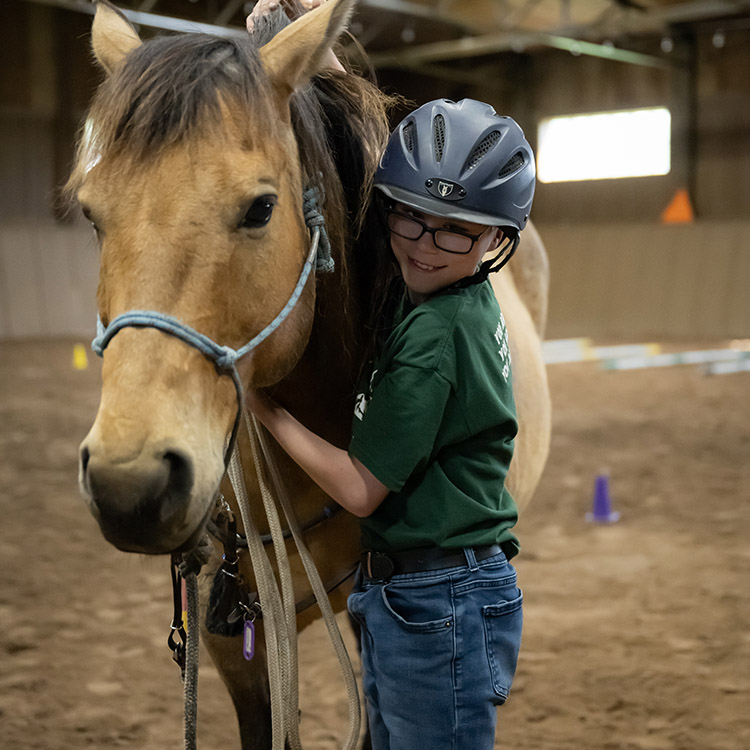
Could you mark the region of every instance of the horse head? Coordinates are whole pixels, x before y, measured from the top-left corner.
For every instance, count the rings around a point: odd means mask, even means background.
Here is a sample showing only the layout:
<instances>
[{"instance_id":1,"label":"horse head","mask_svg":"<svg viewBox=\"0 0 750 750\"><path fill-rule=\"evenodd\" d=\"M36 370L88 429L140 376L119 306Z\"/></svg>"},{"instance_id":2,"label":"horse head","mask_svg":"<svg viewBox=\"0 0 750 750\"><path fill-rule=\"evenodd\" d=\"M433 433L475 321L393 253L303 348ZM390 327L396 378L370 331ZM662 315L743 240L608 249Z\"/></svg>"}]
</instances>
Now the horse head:
<instances>
[{"instance_id":1,"label":"horse head","mask_svg":"<svg viewBox=\"0 0 750 750\"><path fill-rule=\"evenodd\" d=\"M224 39L198 34L141 41L126 19L105 0L99 1L92 31L94 54L107 74L92 104L70 184L98 236L100 271L97 299L100 321L105 327L129 310L147 310L170 316L223 346L237 350L265 328L289 300L309 251L310 235L303 218L302 195L305 180L289 100L308 81L343 28L351 10L352 0L333 0L291 24L258 50L250 39ZM239 407L233 382L204 354L161 329L128 325L109 341L103 360L101 401L94 424L80 447L80 486L107 540L123 550L150 553L172 552L193 546L210 512L224 471L224 449ZM255 387L274 383L289 373L303 353L313 324L316 284L306 282L296 305L278 329L235 366L241 383Z\"/></svg>"}]
</instances>

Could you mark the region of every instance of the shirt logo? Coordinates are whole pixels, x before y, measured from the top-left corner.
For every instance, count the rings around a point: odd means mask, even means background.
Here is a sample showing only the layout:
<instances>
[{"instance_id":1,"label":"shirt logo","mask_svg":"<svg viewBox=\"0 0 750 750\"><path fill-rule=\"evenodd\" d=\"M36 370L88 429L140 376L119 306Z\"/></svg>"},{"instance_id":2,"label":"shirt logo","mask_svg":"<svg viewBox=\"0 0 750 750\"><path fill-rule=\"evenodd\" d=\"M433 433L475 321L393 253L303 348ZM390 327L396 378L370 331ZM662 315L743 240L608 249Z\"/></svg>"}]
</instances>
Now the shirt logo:
<instances>
[{"instance_id":1,"label":"shirt logo","mask_svg":"<svg viewBox=\"0 0 750 750\"><path fill-rule=\"evenodd\" d=\"M366 395L363 393L359 393L356 398L354 413L357 418L361 421L363 420L368 401Z\"/></svg>"},{"instance_id":2,"label":"shirt logo","mask_svg":"<svg viewBox=\"0 0 750 750\"><path fill-rule=\"evenodd\" d=\"M363 421L366 409L372 397L373 387L373 381L378 369L374 369L372 373L367 390L367 393L360 393L356 395L354 413L355 417L361 421Z\"/></svg>"},{"instance_id":3,"label":"shirt logo","mask_svg":"<svg viewBox=\"0 0 750 750\"><path fill-rule=\"evenodd\" d=\"M511 357L509 345L507 329L504 318L501 311L499 321L494 336L494 340L499 347L498 353L503 363L502 375L506 383L510 375L511 361Z\"/></svg>"}]
</instances>

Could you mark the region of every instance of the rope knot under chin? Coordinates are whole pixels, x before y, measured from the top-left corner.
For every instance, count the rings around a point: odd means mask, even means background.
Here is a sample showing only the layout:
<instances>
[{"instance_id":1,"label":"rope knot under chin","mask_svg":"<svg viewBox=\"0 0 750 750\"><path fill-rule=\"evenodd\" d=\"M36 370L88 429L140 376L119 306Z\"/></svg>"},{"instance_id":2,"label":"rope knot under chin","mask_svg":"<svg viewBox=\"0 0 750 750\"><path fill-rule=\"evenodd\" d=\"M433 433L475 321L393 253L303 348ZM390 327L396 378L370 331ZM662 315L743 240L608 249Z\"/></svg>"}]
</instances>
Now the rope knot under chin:
<instances>
[{"instance_id":1,"label":"rope knot under chin","mask_svg":"<svg viewBox=\"0 0 750 750\"><path fill-rule=\"evenodd\" d=\"M182 554L178 566L179 571L181 576L186 579L191 573L197 575L210 558L214 550L213 544L205 532L196 546L191 550Z\"/></svg>"},{"instance_id":2,"label":"rope knot under chin","mask_svg":"<svg viewBox=\"0 0 750 750\"><path fill-rule=\"evenodd\" d=\"M227 346L221 347L221 354L216 353L215 360L215 364L217 368L224 370L231 370L235 365L238 358L238 354L237 351Z\"/></svg>"}]
</instances>

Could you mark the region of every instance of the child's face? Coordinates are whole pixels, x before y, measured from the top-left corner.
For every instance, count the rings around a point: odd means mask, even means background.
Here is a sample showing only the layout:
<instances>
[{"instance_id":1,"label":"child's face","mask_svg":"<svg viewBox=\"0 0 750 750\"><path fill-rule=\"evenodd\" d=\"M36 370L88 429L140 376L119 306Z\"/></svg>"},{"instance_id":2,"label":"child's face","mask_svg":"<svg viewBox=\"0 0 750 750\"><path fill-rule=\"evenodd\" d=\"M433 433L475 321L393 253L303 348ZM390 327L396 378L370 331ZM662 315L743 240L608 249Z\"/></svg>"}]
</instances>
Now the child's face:
<instances>
[{"instance_id":1,"label":"child's face","mask_svg":"<svg viewBox=\"0 0 750 750\"><path fill-rule=\"evenodd\" d=\"M489 251L497 247L503 236L499 228L427 214L397 202L394 208L397 212L418 220L431 229L441 229L479 236L468 253L462 254L447 252L436 246L432 234L426 231L416 240L407 239L392 231L390 235L391 245L412 302L418 304L426 300L429 296L467 276L473 275L484 255Z\"/></svg>"}]
</instances>

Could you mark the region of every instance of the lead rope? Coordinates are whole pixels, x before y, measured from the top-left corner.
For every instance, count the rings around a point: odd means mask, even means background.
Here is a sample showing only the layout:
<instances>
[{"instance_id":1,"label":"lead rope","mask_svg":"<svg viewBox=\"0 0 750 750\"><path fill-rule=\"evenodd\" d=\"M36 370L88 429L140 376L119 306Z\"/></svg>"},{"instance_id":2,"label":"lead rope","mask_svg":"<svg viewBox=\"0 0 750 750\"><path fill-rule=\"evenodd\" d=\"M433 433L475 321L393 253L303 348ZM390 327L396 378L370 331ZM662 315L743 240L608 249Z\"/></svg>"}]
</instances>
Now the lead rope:
<instances>
[{"instance_id":1,"label":"lead rope","mask_svg":"<svg viewBox=\"0 0 750 750\"><path fill-rule=\"evenodd\" d=\"M183 685L185 710L184 723L184 738L186 750L197 750L197 709L199 654L199 612L197 574L191 571L184 578L186 586L187 598L187 634L184 677Z\"/></svg>"},{"instance_id":2,"label":"lead rope","mask_svg":"<svg viewBox=\"0 0 750 750\"><path fill-rule=\"evenodd\" d=\"M353 668L325 589L312 557L302 537L302 532L280 476L277 464L262 430L254 417L245 412L245 423L250 440L253 460L273 542L281 587L281 593L259 531L252 518L239 449L235 446L228 465L228 473L239 506L263 611L266 654L271 702L272 750L301 750L299 731L299 682L295 602L290 567L278 511L263 471L264 461L270 475L319 607L340 666L348 697L349 730L342 750L354 750L359 737L361 722L359 695ZM197 698L199 651L199 614L197 576L193 569L184 573L187 593L187 635L184 674L184 733L186 750L197 750Z\"/></svg>"},{"instance_id":3,"label":"lead rope","mask_svg":"<svg viewBox=\"0 0 750 750\"><path fill-rule=\"evenodd\" d=\"M199 602L197 574L213 553L213 545L205 535L195 549L182 555L172 555L171 568L173 588L174 610L170 636L168 640L174 659L180 667L183 684L184 706L184 741L186 750L197 750L197 705L199 654L200 645L199 628ZM183 582L186 603L181 603ZM186 624L182 620L186 616ZM183 607L187 610L183 614Z\"/></svg>"},{"instance_id":4,"label":"lead rope","mask_svg":"<svg viewBox=\"0 0 750 750\"><path fill-rule=\"evenodd\" d=\"M245 420L248 432L259 445L283 510L319 607L341 670L346 688L348 701L349 729L343 750L354 750L359 738L361 723L361 713L359 693L352 663L346 648L325 588L312 557L304 541L299 523L280 475L277 463L270 449L265 433L254 416L245 412Z\"/></svg>"},{"instance_id":5,"label":"lead rope","mask_svg":"<svg viewBox=\"0 0 750 750\"><path fill-rule=\"evenodd\" d=\"M240 510L251 560L255 573L259 596L263 609L263 619L271 704L272 750L285 750L285 742L288 738L290 750L297 750L301 747L298 733L298 707L296 663L296 623L294 631L294 638L290 638L288 618L285 612L285 604L291 600L291 609L294 614L294 597L286 594L291 582L288 563L279 565L280 579L285 596L280 593L266 550L257 527L253 521L239 451L235 449L229 463L229 475ZM258 470L258 479L265 510L269 515L269 505L274 505L262 477L262 472ZM281 535L281 529L275 507L270 510L269 520L272 536ZM254 461L257 469L256 449L251 440ZM295 688L291 689L291 671L295 671L294 678ZM274 548L278 544L274 537ZM281 539L281 547L286 547Z\"/></svg>"}]
</instances>

